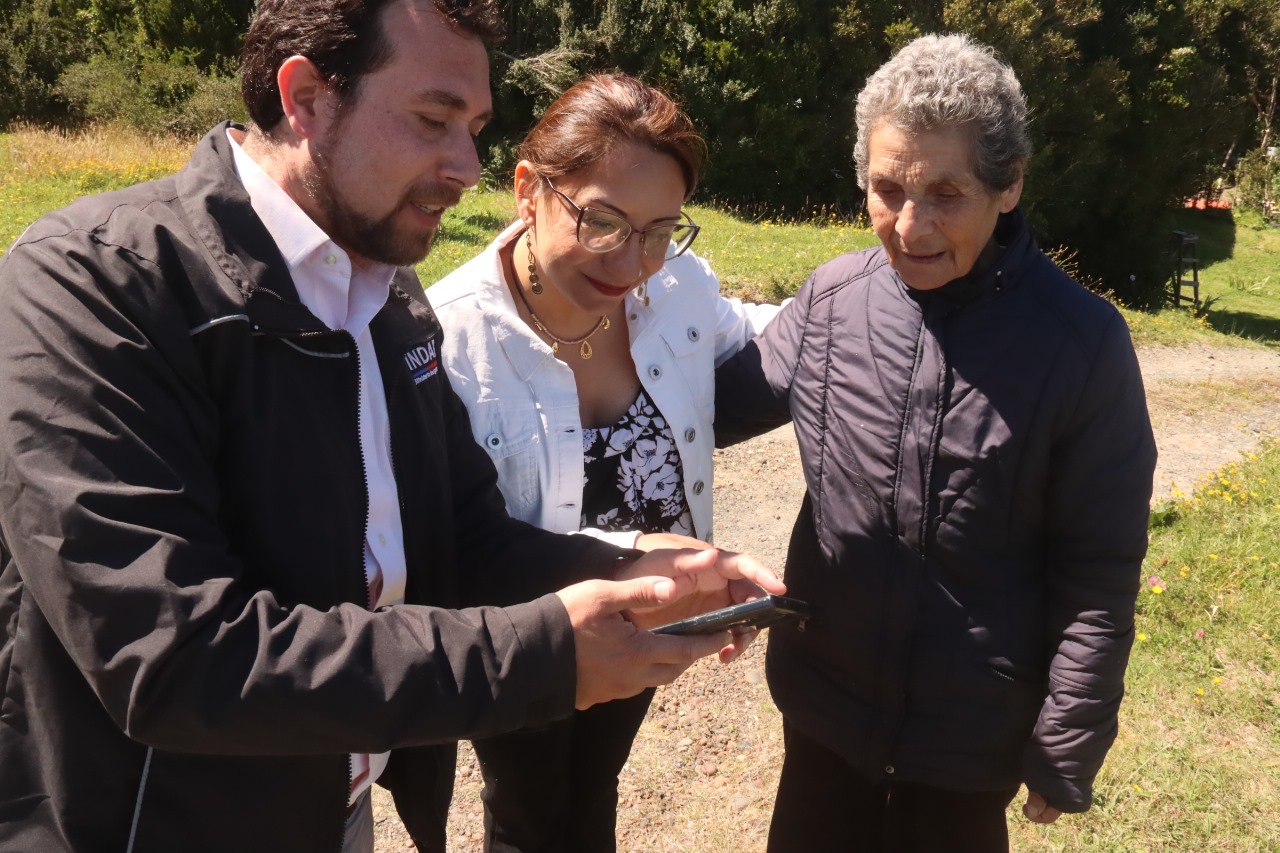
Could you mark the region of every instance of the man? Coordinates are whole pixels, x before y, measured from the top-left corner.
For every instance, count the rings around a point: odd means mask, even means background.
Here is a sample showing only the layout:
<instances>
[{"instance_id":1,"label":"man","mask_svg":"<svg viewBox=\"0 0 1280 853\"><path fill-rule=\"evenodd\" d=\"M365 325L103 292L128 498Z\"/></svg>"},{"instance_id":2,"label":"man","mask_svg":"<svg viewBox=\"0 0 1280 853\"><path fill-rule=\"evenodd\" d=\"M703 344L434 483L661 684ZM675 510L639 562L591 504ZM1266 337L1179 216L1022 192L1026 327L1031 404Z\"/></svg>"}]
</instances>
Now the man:
<instances>
[{"instance_id":1,"label":"man","mask_svg":"<svg viewBox=\"0 0 1280 853\"><path fill-rule=\"evenodd\" d=\"M1139 369L1123 319L1114 308L1073 281L1039 251L1017 208L1029 149L1024 96L1012 71L965 37L930 37L915 40L870 78L858 98L855 160L880 248L842 256L818 269L768 329L717 373L716 438L731 442L793 419L809 488L789 546L786 575L792 594L822 607L806 626L773 628L767 665L770 688L783 715L786 753L770 834L769 850L993 851L1007 849L1006 807L1024 781L1029 790L1025 814L1040 823L1089 808L1092 782L1115 735L1143 555L1155 453Z\"/></svg>"},{"instance_id":2,"label":"man","mask_svg":"<svg viewBox=\"0 0 1280 853\"><path fill-rule=\"evenodd\" d=\"M753 560L706 552L658 552L615 570L619 550L589 538L549 535L507 517L488 456L474 444L463 407L439 367L440 330L408 265L426 254L442 214L480 174L472 140L490 113L485 40L498 32L496 8L485 0L264 0L251 24L244 53L243 86L254 127L215 127L177 176L76 203L34 224L0 262L0 846L7 850L370 850L369 788L375 779L389 786L420 849L442 850L454 741L538 724L672 679L700 655L739 650L738 640L656 637L637 627L747 595L751 579L772 591L782 585Z\"/></svg>"}]
</instances>

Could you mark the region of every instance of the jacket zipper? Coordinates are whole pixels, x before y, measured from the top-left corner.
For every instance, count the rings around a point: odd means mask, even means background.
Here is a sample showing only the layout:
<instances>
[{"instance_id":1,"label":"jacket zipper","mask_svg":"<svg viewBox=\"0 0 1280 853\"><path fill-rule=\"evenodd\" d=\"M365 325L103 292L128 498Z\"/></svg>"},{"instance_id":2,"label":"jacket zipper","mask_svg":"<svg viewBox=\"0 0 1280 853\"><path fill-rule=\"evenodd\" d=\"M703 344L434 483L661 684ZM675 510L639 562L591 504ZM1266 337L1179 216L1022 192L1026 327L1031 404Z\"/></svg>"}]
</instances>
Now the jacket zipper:
<instances>
[{"instance_id":1,"label":"jacket zipper","mask_svg":"<svg viewBox=\"0 0 1280 853\"><path fill-rule=\"evenodd\" d=\"M365 451L360 435L361 395L363 387L363 379L360 355L355 338L349 331L341 330L350 342L356 370L356 387L357 443L360 455L362 475L365 487L366 502L359 548L358 560L364 580L364 599L369 610L373 610L376 604L371 598L371 579L363 555L363 543L367 540L368 532L370 497L370 488Z\"/></svg>"},{"instance_id":2,"label":"jacket zipper","mask_svg":"<svg viewBox=\"0 0 1280 853\"><path fill-rule=\"evenodd\" d=\"M347 771L345 775L345 794L341 801L345 805L350 801L350 795L351 781L354 770L354 765L350 754L347 755ZM339 824L340 829L339 834L338 843L336 847L337 853L342 853L345 847L347 822L345 815Z\"/></svg>"},{"instance_id":3,"label":"jacket zipper","mask_svg":"<svg viewBox=\"0 0 1280 853\"><path fill-rule=\"evenodd\" d=\"M126 853L133 853L136 842L141 810L147 784L154 751L154 747L148 747L145 758L137 795L126 849Z\"/></svg>"},{"instance_id":4,"label":"jacket zipper","mask_svg":"<svg viewBox=\"0 0 1280 853\"><path fill-rule=\"evenodd\" d=\"M366 499L360 538L357 547L357 562L361 569L364 589L364 600L368 609L372 610L375 603L371 601L370 578L367 564L363 558L364 544L368 536L369 502L369 483L365 451L360 435L361 393L363 382L358 346L353 335L345 330L341 330L350 343L350 351L354 360L356 370L355 397L357 421L357 447L359 452ZM347 771L344 778L345 794L341 802L349 803L354 770L353 755L347 754ZM345 848L347 822L344 817L341 826L338 848L339 853Z\"/></svg>"}]
</instances>

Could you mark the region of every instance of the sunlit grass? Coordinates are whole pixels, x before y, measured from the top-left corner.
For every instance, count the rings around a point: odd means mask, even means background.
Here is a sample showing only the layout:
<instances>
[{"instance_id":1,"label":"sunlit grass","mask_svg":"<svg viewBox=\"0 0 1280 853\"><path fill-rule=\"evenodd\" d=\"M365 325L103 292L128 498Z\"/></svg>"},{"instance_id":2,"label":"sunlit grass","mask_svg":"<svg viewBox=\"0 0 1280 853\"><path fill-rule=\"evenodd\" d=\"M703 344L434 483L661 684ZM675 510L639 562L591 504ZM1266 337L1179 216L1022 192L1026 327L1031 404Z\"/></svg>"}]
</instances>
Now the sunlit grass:
<instances>
[{"instance_id":1,"label":"sunlit grass","mask_svg":"<svg viewBox=\"0 0 1280 853\"><path fill-rule=\"evenodd\" d=\"M1236 211L1233 220L1208 212L1180 211L1179 226L1198 233L1202 259L1200 278L1207 322L1218 331L1258 341L1280 342L1280 229L1265 224L1255 211Z\"/></svg>"},{"instance_id":2,"label":"sunlit grass","mask_svg":"<svg viewBox=\"0 0 1280 853\"><path fill-rule=\"evenodd\" d=\"M84 195L123 187L171 173L181 167L190 154L191 141L147 136L121 128L100 128L73 134L33 128L20 128L11 133L0 134L0 251L6 250L28 225L45 213L63 206Z\"/></svg>"},{"instance_id":3,"label":"sunlit grass","mask_svg":"<svg viewBox=\"0 0 1280 853\"><path fill-rule=\"evenodd\" d=\"M1011 818L1016 849L1028 851L1210 851L1249 853L1280 850L1280 623L1280 445L1266 441L1262 449L1228 465L1156 509L1138 604L1136 633L1118 739L1097 782L1095 809L1047 829L1030 825L1018 815Z\"/></svg>"}]
</instances>

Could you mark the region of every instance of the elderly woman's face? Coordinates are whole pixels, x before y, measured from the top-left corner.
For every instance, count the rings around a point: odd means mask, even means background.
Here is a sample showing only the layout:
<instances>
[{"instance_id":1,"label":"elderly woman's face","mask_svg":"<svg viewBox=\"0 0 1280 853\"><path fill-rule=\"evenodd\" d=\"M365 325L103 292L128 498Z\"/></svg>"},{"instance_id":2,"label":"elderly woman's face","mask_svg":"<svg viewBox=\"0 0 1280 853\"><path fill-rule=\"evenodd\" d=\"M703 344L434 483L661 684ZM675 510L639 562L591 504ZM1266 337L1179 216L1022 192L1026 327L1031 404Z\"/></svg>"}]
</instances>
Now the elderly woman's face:
<instances>
[{"instance_id":1,"label":"elderly woman's face","mask_svg":"<svg viewBox=\"0 0 1280 853\"><path fill-rule=\"evenodd\" d=\"M1008 190L993 193L971 172L971 146L967 132L959 128L943 128L911 136L892 126L880 125L868 138L868 207L874 229L885 248L891 265L909 287L920 290L936 289L971 271L991 241L999 214L1013 210L1021 194L1021 180Z\"/></svg>"}]
</instances>

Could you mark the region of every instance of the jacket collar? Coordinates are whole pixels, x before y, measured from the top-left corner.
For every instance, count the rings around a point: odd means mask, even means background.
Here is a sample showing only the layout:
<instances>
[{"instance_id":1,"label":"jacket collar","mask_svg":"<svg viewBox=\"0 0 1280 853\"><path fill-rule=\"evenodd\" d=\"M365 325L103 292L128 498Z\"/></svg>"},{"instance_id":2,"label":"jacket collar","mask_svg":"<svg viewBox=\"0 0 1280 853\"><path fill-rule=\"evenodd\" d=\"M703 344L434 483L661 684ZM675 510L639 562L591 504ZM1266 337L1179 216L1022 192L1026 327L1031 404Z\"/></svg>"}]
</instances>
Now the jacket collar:
<instances>
[{"instance_id":1,"label":"jacket collar","mask_svg":"<svg viewBox=\"0 0 1280 853\"><path fill-rule=\"evenodd\" d=\"M190 160L176 176L180 202L188 218L191 230L204 245L224 286L219 303L205 305L209 315L216 318L229 312L224 300L229 299L262 327L284 333L306 333L325 332L329 329L301 303L287 263L265 225L255 213L248 194L235 169L232 146L226 135L229 129L245 130L240 124L225 121L212 129L198 144ZM394 281L403 288L407 275L417 281L410 268L399 269ZM200 299L214 300L218 295L202 293Z\"/></svg>"}]
</instances>

